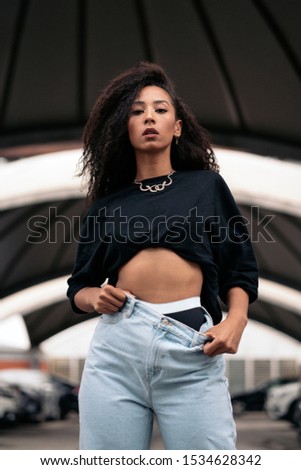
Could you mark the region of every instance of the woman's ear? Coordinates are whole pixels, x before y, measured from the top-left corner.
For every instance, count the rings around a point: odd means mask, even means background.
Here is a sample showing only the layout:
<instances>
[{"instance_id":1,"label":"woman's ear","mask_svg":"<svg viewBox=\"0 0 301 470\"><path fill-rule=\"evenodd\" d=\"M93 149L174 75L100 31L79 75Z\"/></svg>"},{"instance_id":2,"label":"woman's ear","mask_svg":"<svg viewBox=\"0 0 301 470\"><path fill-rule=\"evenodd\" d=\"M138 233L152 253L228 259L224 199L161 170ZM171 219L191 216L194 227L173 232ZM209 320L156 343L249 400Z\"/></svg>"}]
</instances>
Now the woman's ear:
<instances>
[{"instance_id":1,"label":"woman's ear","mask_svg":"<svg viewBox=\"0 0 301 470\"><path fill-rule=\"evenodd\" d=\"M175 137L179 137L181 136L182 126L182 120L176 120L175 127Z\"/></svg>"}]
</instances>

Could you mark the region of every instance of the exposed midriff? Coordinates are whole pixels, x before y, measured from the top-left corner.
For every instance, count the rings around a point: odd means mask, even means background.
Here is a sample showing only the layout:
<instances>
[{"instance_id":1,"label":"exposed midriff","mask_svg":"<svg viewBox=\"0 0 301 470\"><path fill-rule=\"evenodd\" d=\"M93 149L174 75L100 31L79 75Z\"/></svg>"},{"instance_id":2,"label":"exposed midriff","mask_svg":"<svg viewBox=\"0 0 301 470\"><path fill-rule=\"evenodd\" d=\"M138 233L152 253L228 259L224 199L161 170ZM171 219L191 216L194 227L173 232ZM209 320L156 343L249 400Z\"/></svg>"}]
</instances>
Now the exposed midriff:
<instances>
[{"instance_id":1,"label":"exposed midriff","mask_svg":"<svg viewBox=\"0 0 301 470\"><path fill-rule=\"evenodd\" d=\"M203 280L203 274L199 265L183 258L171 250L163 248L148 248L142 250L120 268L118 274L118 280L116 286L126 291L130 292L138 299L155 303L161 303L175 301L194 296L200 296Z\"/></svg>"}]
</instances>

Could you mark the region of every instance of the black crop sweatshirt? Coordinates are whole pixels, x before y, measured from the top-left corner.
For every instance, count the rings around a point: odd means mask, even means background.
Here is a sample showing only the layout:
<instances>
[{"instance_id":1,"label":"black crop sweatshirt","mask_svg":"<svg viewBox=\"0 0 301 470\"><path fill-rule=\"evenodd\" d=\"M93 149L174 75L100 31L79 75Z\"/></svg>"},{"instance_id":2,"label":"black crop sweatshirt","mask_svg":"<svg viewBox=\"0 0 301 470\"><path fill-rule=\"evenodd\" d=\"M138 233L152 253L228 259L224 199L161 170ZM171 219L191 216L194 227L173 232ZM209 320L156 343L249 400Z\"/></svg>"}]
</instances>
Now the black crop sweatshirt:
<instances>
[{"instance_id":1,"label":"black crop sweatshirt","mask_svg":"<svg viewBox=\"0 0 301 470\"><path fill-rule=\"evenodd\" d=\"M210 312L215 324L222 320L221 309L218 297L226 304L228 290L233 287L240 287L248 293L250 303L257 299L258 271L247 227L248 221L241 214L227 185L219 174L210 170L197 170L195 171L178 171L172 177L173 183L162 191L153 193L140 191L138 186L133 183L122 189L111 194L100 198L91 206L83 222L76 260L72 274L68 280L69 287L67 293L73 309L77 313L84 313L75 305L74 296L81 289L87 287L99 287L108 277L110 284L115 285L118 278L118 269L141 250L150 247L162 247L172 250L182 257L199 264L203 272L204 280L201 294L201 304ZM159 183L166 180L166 176L146 179L142 185Z\"/></svg>"}]
</instances>

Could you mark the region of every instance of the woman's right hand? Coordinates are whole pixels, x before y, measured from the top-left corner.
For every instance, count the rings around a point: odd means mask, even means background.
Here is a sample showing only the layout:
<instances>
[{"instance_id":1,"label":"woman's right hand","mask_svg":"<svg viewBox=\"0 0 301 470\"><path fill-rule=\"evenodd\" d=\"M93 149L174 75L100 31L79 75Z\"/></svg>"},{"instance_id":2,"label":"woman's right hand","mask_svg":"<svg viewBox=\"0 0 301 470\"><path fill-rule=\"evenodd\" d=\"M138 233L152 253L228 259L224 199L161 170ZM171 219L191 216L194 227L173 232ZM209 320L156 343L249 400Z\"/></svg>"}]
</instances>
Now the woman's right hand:
<instances>
[{"instance_id":1,"label":"woman's right hand","mask_svg":"<svg viewBox=\"0 0 301 470\"><path fill-rule=\"evenodd\" d=\"M126 299L127 294L132 295L130 292L115 287L109 284L107 284L102 287L98 288L91 287L83 288L76 294L74 299L76 304L80 309L84 311L89 312L95 311L101 314L102 313L108 314L115 313L124 303Z\"/></svg>"}]
</instances>

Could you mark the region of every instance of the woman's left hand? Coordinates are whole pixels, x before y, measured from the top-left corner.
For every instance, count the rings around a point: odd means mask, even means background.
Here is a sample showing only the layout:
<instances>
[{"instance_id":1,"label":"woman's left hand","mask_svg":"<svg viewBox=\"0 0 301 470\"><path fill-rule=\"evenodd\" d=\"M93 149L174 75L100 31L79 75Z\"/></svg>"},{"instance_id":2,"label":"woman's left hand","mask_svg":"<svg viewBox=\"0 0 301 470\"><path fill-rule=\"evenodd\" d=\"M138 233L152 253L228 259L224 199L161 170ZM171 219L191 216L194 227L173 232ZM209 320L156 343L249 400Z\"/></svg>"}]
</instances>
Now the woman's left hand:
<instances>
[{"instance_id":1,"label":"woman's left hand","mask_svg":"<svg viewBox=\"0 0 301 470\"><path fill-rule=\"evenodd\" d=\"M237 352L244 329L246 327L248 319L247 312L248 314L248 295L244 290L239 287L233 287L228 292L228 300L229 310L226 319L220 323L212 327L204 332L211 340L206 343L203 348L203 352L210 357L225 353L234 354Z\"/></svg>"},{"instance_id":2,"label":"woman's left hand","mask_svg":"<svg viewBox=\"0 0 301 470\"><path fill-rule=\"evenodd\" d=\"M238 324L230 318L226 318L226 319L217 325L207 330L204 334L210 338L211 340L206 343L203 348L203 352L210 357L213 357L219 354L225 353L234 354L237 352L241 337L244 330L245 324L240 322Z\"/></svg>"}]
</instances>

